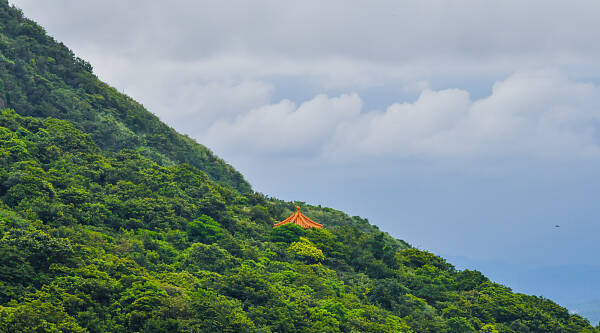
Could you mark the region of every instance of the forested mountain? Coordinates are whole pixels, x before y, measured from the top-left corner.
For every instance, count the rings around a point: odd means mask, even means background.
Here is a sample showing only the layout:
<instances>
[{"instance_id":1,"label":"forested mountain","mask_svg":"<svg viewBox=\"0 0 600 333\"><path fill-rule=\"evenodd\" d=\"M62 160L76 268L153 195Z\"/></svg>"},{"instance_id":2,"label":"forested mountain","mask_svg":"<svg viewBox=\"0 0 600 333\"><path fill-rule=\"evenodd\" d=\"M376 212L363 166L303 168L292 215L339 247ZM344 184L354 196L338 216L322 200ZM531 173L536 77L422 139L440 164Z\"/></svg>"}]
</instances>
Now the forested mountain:
<instances>
[{"instance_id":1,"label":"forested mountain","mask_svg":"<svg viewBox=\"0 0 600 333\"><path fill-rule=\"evenodd\" d=\"M459 271L441 258L389 236L359 217L350 217L340 211L296 202L285 202L253 192L240 174L201 145L167 127L140 105L97 79L92 73L91 66L45 34L43 29L0 0L0 175L0 332L491 332L598 332L589 322L547 299L517 293L488 279L477 271ZM305 230L292 224L272 229L272 224L289 216L298 203L307 216L324 225L325 229Z\"/></svg>"}]
</instances>

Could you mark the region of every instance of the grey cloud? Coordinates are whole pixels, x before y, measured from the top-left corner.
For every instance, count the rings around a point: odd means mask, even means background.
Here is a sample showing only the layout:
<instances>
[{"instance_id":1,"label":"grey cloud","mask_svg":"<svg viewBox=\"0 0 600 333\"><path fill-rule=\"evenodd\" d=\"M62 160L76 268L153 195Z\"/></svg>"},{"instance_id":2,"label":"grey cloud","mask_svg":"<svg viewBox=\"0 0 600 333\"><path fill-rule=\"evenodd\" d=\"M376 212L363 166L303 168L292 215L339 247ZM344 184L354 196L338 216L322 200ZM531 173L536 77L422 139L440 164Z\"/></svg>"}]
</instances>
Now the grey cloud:
<instances>
[{"instance_id":1,"label":"grey cloud","mask_svg":"<svg viewBox=\"0 0 600 333\"><path fill-rule=\"evenodd\" d=\"M580 76L600 76L599 66L600 44L596 43L596 31L600 31L600 22L596 18L600 3L593 1L552 2L544 1L381 1L314 1L292 2L264 1L162 1L52 1L12 0L28 15L47 28L50 33L74 49L77 54L91 62L99 76L142 102L152 111L175 127L194 135L193 129L187 129L192 113L221 113L227 119L235 112L242 114L257 106L276 102L269 99L275 89L273 79L283 77L292 80L308 80L321 92L347 92L393 85L417 95L420 89L459 77L470 77L477 85L477 78L501 79L515 72L541 68L560 68ZM221 90L214 95L230 94L221 108L214 103L199 102L204 93L219 86ZM214 116L197 115L193 118L203 122L216 120ZM254 97L248 88L239 94L236 89L249 83L253 85ZM199 90L197 96L190 91L195 87Z\"/></svg>"},{"instance_id":2,"label":"grey cloud","mask_svg":"<svg viewBox=\"0 0 600 333\"><path fill-rule=\"evenodd\" d=\"M344 58L397 65L425 58L433 60L446 59L467 59L536 56L547 61L575 61L579 57L588 58L599 53L600 47L595 41L600 25L595 14L600 10L600 3L593 1L556 2L552 1L417 1L326 1L279 2L275 1L177 1L162 2L109 0L104 2L63 0L48 2L18 0L13 2L26 9L27 14L38 18L54 32L62 36L67 36L78 44L99 42L125 49L139 57L153 56L186 61L222 54L248 54L263 57L281 57L291 59L309 59Z\"/></svg>"}]
</instances>

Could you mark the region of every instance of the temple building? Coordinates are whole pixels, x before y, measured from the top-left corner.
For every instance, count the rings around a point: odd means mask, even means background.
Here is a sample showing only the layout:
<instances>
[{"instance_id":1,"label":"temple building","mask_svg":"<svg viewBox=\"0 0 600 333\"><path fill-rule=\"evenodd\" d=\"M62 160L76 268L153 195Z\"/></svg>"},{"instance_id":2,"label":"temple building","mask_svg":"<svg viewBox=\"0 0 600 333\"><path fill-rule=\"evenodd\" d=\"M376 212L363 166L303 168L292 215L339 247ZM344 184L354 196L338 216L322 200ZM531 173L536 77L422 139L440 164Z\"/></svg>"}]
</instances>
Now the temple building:
<instances>
[{"instance_id":1,"label":"temple building","mask_svg":"<svg viewBox=\"0 0 600 333\"><path fill-rule=\"evenodd\" d=\"M300 208L301 207L297 206L297 211L292 215L286 219L276 224L272 227L278 227L289 223L293 223L298 225L306 229L311 228L323 228L323 225L313 221L309 218L300 212Z\"/></svg>"}]
</instances>

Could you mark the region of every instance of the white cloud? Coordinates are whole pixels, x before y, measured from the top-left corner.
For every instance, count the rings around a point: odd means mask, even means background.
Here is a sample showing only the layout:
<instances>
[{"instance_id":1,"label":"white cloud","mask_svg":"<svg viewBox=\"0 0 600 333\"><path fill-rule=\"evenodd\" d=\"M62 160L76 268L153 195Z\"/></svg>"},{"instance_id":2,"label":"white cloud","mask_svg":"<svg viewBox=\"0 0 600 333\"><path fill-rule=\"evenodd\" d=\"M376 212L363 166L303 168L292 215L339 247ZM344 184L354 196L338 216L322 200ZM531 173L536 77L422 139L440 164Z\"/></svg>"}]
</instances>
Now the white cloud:
<instances>
[{"instance_id":1,"label":"white cloud","mask_svg":"<svg viewBox=\"0 0 600 333\"><path fill-rule=\"evenodd\" d=\"M425 89L414 102L394 103L383 112L363 110L361 98L356 93L332 98L321 94L299 106L287 100L253 109L231 121L218 121L208 130L202 140L219 150L253 154L277 153L306 154L315 158L354 159L373 156L394 158L421 157L482 157L515 156L546 158L581 157L599 156L600 150L600 137L596 134L600 129L600 89L597 85L575 81L556 71L535 71L515 74L493 85L491 96L472 101L467 91L456 89L434 91Z\"/></svg>"},{"instance_id":2,"label":"white cloud","mask_svg":"<svg viewBox=\"0 0 600 333\"><path fill-rule=\"evenodd\" d=\"M320 150L320 146L330 138L337 125L358 116L362 108L362 102L356 93L332 98L325 95L318 95L313 99L298 106L288 100L254 109L245 114L238 116L234 121L217 121L207 132L204 138L209 146L220 148L225 147L242 150L246 152L275 153L301 153Z\"/></svg>"}]
</instances>

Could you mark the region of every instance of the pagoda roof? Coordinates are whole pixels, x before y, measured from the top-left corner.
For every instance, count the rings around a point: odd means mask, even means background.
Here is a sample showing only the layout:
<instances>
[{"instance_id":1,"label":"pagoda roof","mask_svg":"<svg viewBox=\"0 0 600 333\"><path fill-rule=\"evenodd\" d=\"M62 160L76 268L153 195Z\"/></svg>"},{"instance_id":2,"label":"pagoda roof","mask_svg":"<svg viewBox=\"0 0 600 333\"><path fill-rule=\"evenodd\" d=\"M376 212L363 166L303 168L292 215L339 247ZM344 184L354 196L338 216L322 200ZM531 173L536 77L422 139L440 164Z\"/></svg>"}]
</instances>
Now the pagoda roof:
<instances>
[{"instance_id":1,"label":"pagoda roof","mask_svg":"<svg viewBox=\"0 0 600 333\"><path fill-rule=\"evenodd\" d=\"M300 212L300 208L301 207L297 206L297 211L292 215L286 219L276 224L272 227L278 227L287 224L291 223L296 224L306 229L311 228L323 228L323 225L315 222Z\"/></svg>"}]
</instances>

